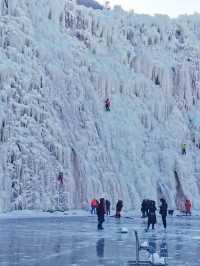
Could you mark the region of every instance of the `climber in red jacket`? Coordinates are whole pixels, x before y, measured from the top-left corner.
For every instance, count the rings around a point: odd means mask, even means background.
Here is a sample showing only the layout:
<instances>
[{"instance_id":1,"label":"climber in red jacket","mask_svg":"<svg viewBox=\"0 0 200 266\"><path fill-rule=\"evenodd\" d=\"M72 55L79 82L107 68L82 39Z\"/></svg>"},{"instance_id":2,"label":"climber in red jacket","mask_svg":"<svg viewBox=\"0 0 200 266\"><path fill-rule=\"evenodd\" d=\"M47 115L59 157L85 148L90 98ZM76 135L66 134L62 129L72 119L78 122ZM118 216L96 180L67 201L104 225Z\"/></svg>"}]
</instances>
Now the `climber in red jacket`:
<instances>
[{"instance_id":1,"label":"climber in red jacket","mask_svg":"<svg viewBox=\"0 0 200 266\"><path fill-rule=\"evenodd\" d=\"M186 199L185 204L185 212L187 217L188 214L191 215L191 212L192 204L190 200Z\"/></svg>"}]
</instances>

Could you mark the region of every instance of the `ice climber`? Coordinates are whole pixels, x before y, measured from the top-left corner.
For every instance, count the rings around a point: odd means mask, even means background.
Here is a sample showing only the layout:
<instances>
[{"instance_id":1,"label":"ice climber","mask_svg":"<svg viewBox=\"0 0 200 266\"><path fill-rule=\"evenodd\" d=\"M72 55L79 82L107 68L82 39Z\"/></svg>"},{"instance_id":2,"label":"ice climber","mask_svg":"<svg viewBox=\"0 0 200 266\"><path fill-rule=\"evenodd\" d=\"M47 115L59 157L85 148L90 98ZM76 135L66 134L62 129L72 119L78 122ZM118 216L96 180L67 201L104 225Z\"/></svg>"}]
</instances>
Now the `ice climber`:
<instances>
[{"instance_id":1,"label":"ice climber","mask_svg":"<svg viewBox=\"0 0 200 266\"><path fill-rule=\"evenodd\" d=\"M182 155L186 155L186 144L182 144Z\"/></svg>"},{"instance_id":2,"label":"ice climber","mask_svg":"<svg viewBox=\"0 0 200 266\"><path fill-rule=\"evenodd\" d=\"M186 215L191 215L191 212L192 204L190 200L186 199L185 204L185 211Z\"/></svg>"},{"instance_id":3,"label":"ice climber","mask_svg":"<svg viewBox=\"0 0 200 266\"><path fill-rule=\"evenodd\" d=\"M58 180L62 185L63 183L63 172L59 172L58 179Z\"/></svg>"},{"instance_id":4,"label":"ice climber","mask_svg":"<svg viewBox=\"0 0 200 266\"><path fill-rule=\"evenodd\" d=\"M154 227L157 221L156 218L156 211L157 209L155 205L155 201L150 201L148 209L148 221L147 232L149 229L150 225L152 225L152 229L154 229Z\"/></svg>"},{"instance_id":5,"label":"ice climber","mask_svg":"<svg viewBox=\"0 0 200 266\"><path fill-rule=\"evenodd\" d=\"M110 215L110 206L111 204L109 200L106 200L106 214L107 216Z\"/></svg>"},{"instance_id":6,"label":"ice climber","mask_svg":"<svg viewBox=\"0 0 200 266\"><path fill-rule=\"evenodd\" d=\"M122 200L118 200L116 207L116 213L115 217L117 218L121 218L121 213L123 206L123 201Z\"/></svg>"},{"instance_id":7,"label":"ice climber","mask_svg":"<svg viewBox=\"0 0 200 266\"><path fill-rule=\"evenodd\" d=\"M110 109L111 103L109 98L107 98L105 102L105 107L106 111L110 111Z\"/></svg>"},{"instance_id":8,"label":"ice climber","mask_svg":"<svg viewBox=\"0 0 200 266\"><path fill-rule=\"evenodd\" d=\"M162 220L164 228L166 229L167 227L166 219L167 215L167 211L168 207L167 203L165 199L160 199L161 203L160 207L160 211L159 212L162 217Z\"/></svg>"},{"instance_id":9,"label":"ice climber","mask_svg":"<svg viewBox=\"0 0 200 266\"><path fill-rule=\"evenodd\" d=\"M103 229L102 225L105 220L104 218L105 212L105 201L103 197L102 199L101 197L100 202L97 207L97 211L98 223L98 230L103 230L104 228Z\"/></svg>"},{"instance_id":10,"label":"ice climber","mask_svg":"<svg viewBox=\"0 0 200 266\"><path fill-rule=\"evenodd\" d=\"M94 198L93 200L92 198L91 205L91 214L96 214L97 204L98 206L98 201Z\"/></svg>"}]
</instances>

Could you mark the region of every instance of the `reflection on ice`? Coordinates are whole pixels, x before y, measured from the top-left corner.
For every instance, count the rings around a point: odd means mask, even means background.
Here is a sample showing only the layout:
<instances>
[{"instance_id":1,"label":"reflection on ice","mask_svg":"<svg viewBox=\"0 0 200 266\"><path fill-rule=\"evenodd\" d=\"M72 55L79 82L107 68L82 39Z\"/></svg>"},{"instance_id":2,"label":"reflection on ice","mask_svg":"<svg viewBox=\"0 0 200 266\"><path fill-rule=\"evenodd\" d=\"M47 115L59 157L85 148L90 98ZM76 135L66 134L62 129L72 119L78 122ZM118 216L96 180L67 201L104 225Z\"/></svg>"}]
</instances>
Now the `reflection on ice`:
<instances>
[{"instance_id":1,"label":"reflection on ice","mask_svg":"<svg viewBox=\"0 0 200 266\"><path fill-rule=\"evenodd\" d=\"M200 223L199 219L184 217L174 217L169 219L168 224L167 232L158 226L154 231L144 232L145 226L139 217L133 220L123 219L119 222L110 216L105 223L105 230L101 232L96 231L96 217L59 217L61 218L20 219L0 220L0 266L68 266L72 265L83 266L94 266L98 265L113 266L129 265L129 262L135 260L135 243L134 230L137 230L142 243L148 243L148 248L151 255L156 254L161 258L167 259L169 266L184 266L188 265L193 266L200 266L200 258L198 254L200 246L200 238L196 236L200 233ZM141 250L140 255L141 260L147 260L150 255L145 250ZM129 230L127 234L120 234L119 232L121 227L125 227Z\"/></svg>"},{"instance_id":2,"label":"reflection on ice","mask_svg":"<svg viewBox=\"0 0 200 266\"><path fill-rule=\"evenodd\" d=\"M166 236L164 236L160 245L160 257L162 257L167 258L168 256L168 249Z\"/></svg>"},{"instance_id":3,"label":"reflection on ice","mask_svg":"<svg viewBox=\"0 0 200 266\"><path fill-rule=\"evenodd\" d=\"M104 244L105 242L104 238L102 238L98 240L96 246L96 248L97 256L101 258L104 257Z\"/></svg>"},{"instance_id":4,"label":"reflection on ice","mask_svg":"<svg viewBox=\"0 0 200 266\"><path fill-rule=\"evenodd\" d=\"M156 239L155 235L151 235L153 236L150 236L148 240L149 246L149 252L150 254L154 254L156 251Z\"/></svg>"}]
</instances>

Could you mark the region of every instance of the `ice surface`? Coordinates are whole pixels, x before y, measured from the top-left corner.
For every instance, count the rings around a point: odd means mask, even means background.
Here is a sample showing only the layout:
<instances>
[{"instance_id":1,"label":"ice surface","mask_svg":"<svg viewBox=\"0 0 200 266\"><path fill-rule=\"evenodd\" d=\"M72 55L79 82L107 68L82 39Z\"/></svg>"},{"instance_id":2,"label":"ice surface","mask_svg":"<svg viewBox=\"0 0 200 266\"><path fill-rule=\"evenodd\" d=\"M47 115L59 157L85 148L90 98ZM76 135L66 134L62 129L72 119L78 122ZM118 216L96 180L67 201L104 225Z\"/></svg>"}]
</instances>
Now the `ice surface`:
<instances>
[{"instance_id":1,"label":"ice surface","mask_svg":"<svg viewBox=\"0 0 200 266\"><path fill-rule=\"evenodd\" d=\"M148 248L148 242L146 241L142 243L141 243L140 247L146 249Z\"/></svg>"},{"instance_id":2,"label":"ice surface","mask_svg":"<svg viewBox=\"0 0 200 266\"><path fill-rule=\"evenodd\" d=\"M166 265L166 263L165 258L161 257L160 257L158 253L153 253L151 257L150 256L150 261L151 261L153 265Z\"/></svg>"},{"instance_id":3,"label":"ice surface","mask_svg":"<svg viewBox=\"0 0 200 266\"><path fill-rule=\"evenodd\" d=\"M198 215L193 217L172 217L168 218L168 228L166 234L161 226L157 226L156 230L145 233L146 223L147 222L136 216L133 220L124 218L120 221L108 216L104 225L104 231L98 232L96 228L97 224L97 217L65 217L21 219L0 219L0 265L3 266L63 266L96 266L103 265L107 266L114 265L112 266L132 265L128 263L135 259L135 247L134 230L138 231L141 242L148 242L152 254L157 253L159 257L166 258L169 266L200 266L199 250L200 246L200 220ZM148 256L146 251L140 251L140 259L147 260ZM119 234L119 229L124 226L129 230L128 234Z\"/></svg>"},{"instance_id":4,"label":"ice surface","mask_svg":"<svg viewBox=\"0 0 200 266\"><path fill-rule=\"evenodd\" d=\"M121 229L120 227L120 233L128 233L128 229L126 227L122 227Z\"/></svg>"}]
</instances>

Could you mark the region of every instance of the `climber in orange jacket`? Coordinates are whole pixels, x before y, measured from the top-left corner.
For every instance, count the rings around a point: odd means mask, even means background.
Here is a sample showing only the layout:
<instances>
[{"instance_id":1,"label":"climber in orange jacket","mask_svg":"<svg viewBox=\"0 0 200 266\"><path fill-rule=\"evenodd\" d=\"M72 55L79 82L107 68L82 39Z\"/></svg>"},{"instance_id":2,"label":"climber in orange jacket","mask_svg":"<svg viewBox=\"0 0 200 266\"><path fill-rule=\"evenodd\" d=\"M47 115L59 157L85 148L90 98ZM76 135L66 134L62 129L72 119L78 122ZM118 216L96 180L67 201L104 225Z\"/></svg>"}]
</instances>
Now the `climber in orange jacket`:
<instances>
[{"instance_id":1,"label":"climber in orange jacket","mask_svg":"<svg viewBox=\"0 0 200 266\"><path fill-rule=\"evenodd\" d=\"M91 205L91 214L96 214L96 212L98 205L98 201L94 198L93 200L92 198Z\"/></svg>"}]
</instances>

